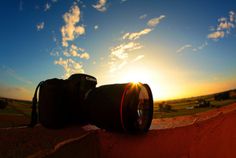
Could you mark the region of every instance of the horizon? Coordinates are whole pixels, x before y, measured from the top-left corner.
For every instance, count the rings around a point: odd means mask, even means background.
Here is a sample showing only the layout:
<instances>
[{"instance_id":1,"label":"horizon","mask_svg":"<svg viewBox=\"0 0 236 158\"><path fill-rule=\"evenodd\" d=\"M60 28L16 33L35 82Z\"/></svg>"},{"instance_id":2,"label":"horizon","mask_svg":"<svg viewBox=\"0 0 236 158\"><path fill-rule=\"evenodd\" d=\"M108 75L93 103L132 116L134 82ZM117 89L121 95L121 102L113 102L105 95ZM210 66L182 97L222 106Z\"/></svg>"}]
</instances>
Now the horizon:
<instances>
[{"instance_id":1,"label":"horizon","mask_svg":"<svg viewBox=\"0 0 236 158\"><path fill-rule=\"evenodd\" d=\"M186 0L176 2L153 0L148 1L120 0L95 0L91 1L79 0L70 0L66 1L56 0L30 1L20 0L0 1L0 15L2 22L0 31L1 35L0 40L0 97L31 100L35 88L40 81L52 78L60 78L65 79L74 73L86 73L97 78L98 86L106 84L133 82L141 82L149 84L152 90L155 101L179 99L205 95L236 89L236 11L235 0L207 2L203 0L191 2Z\"/></svg>"}]
</instances>

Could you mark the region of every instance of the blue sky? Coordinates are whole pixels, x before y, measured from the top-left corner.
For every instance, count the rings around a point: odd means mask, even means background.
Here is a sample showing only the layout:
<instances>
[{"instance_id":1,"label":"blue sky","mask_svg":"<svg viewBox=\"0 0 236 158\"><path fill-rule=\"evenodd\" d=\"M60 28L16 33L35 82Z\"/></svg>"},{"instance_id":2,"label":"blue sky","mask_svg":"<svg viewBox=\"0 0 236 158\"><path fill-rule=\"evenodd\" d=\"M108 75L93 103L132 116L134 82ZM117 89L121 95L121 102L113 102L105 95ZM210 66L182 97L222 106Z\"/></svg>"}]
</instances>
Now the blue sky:
<instances>
[{"instance_id":1,"label":"blue sky","mask_svg":"<svg viewBox=\"0 0 236 158\"><path fill-rule=\"evenodd\" d=\"M231 0L209 1L200 0L196 1L182 0L178 1L138 0L93 0L89 1L81 0L38 0L32 1L22 0L0 1L0 16L1 20L0 33L0 96L22 99L31 99L35 86L42 80L50 78L66 78L74 73L88 73L98 78L98 85L135 81L145 82L150 85L155 99L160 100L195 96L207 94L236 88L236 27L236 1Z\"/></svg>"}]
</instances>

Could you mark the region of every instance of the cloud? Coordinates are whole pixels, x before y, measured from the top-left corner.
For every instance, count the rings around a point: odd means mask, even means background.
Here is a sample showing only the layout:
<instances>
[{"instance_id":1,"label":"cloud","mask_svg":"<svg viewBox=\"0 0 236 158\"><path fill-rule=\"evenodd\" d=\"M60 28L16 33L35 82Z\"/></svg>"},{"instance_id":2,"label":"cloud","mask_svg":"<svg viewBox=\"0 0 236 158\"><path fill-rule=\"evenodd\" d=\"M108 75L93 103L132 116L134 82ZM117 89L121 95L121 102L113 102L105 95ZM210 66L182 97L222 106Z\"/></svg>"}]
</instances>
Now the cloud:
<instances>
[{"instance_id":1,"label":"cloud","mask_svg":"<svg viewBox=\"0 0 236 158\"><path fill-rule=\"evenodd\" d=\"M206 36L210 39L217 40L221 38L224 38L226 34L230 34L232 29L234 29L236 24L235 17L235 13L234 11L230 11L229 14L228 18L224 17L222 17L218 19L218 23L216 27L216 29L211 29L212 33L211 33Z\"/></svg>"},{"instance_id":2,"label":"cloud","mask_svg":"<svg viewBox=\"0 0 236 158\"><path fill-rule=\"evenodd\" d=\"M130 62L132 63L136 62L144 58L144 55L139 55Z\"/></svg>"},{"instance_id":3,"label":"cloud","mask_svg":"<svg viewBox=\"0 0 236 158\"><path fill-rule=\"evenodd\" d=\"M44 24L45 26L44 22L42 22L36 25L37 31L39 31L43 29L44 29Z\"/></svg>"},{"instance_id":4,"label":"cloud","mask_svg":"<svg viewBox=\"0 0 236 158\"><path fill-rule=\"evenodd\" d=\"M147 14L142 14L144 15L139 16L139 19L145 19L147 16Z\"/></svg>"},{"instance_id":5,"label":"cloud","mask_svg":"<svg viewBox=\"0 0 236 158\"><path fill-rule=\"evenodd\" d=\"M83 52L80 56L80 58L85 59L89 59L90 57L90 56L86 51L84 54Z\"/></svg>"},{"instance_id":6,"label":"cloud","mask_svg":"<svg viewBox=\"0 0 236 158\"><path fill-rule=\"evenodd\" d=\"M120 44L111 48L110 51L109 58L110 72L113 72L122 68L126 65L128 64L132 64L132 63L142 59L143 57L144 59L144 55L140 55L135 58L136 59L130 60L129 57L129 53L135 50L137 50L143 48L143 46L139 43L135 41L141 38L141 37L150 33L154 28L164 17L166 16L162 15L159 17L150 19L147 24L147 25L152 28L145 28L141 30L138 32L129 32L122 35L122 39L120 40L124 41ZM139 17L142 19L143 18L146 18L147 15L145 14Z\"/></svg>"},{"instance_id":7,"label":"cloud","mask_svg":"<svg viewBox=\"0 0 236 158\"><path fill-rule=\"evenodd\" d=\"M96 25L94 26L94 30L96 30L100 27L97 25Z\"/></svg>"},{"instance_id":8,"label":"cloud","mask_svg":"<svg viewBox=\"0 0 236 158\"><path fill-rule=\"evenodd\" d=\"M89 59L90 57L89 53L85 52L86 51L82 48L75 46L77 45L72 44L69 49L64 50L63 55L66 57L78 57L82 59Z\"/></svg>"},{"instance_id":9,"label":"cloud","mask_svg":"<svg viewBox=\"0 0 236 158\"><path fill-rule=\"evenodd\" d=\"M142 36L147 34L151 32L153 30L149 28L146 28L144 29L139 32L128 33L124 34L122 38L124 39L135 40L141 37Z\"/></svg>"},{"instance_id":10,"label":"cloud","mask_svg":"<svg viewBox=\"0 0 236 158\"><path fill-rule=\"evenodd\" d=\"M62 66L65 72L64 78L68 78L71 75L75 73L84 73L84 68L83 70L82 64L81 64L70 58L67 59L59 58L59 60L55 60L54 63L54 64Z\"/></svg>"},{"instance_id":11,"label":"cloud","mask_svg":"<svg viewBox=\"0 0 236 158\"><path fill-rule=\"evenodd\" d=\"M109 54L110 60L109 64L110 66L110 72L113 72L122 68L128 63L129 52L140 49L143 47L141 44L134 42L130 42L128 43L124 43L110 49L110 56Z\"/></svg>"},{"instance_id":12,"label":"cloud","mask_svg":"<svg viewBox=\"0 0 236 158\"><path fill-rule=\"evenodd\" d=\"M183 46L176 50L178 51L175 52L179 53L183 52L185 49L190 48L193 46L189 44L187 44Z\"/></svg>"},{"instance_id":13,"label":"cloud","mask_svg":"<svg viewBox=\"0 0 236 158\"><path fill-rule=\"evenodd\" d=\"M218 40L216 39L223 38L225 35L224 31L217 31L215 32L214 32L210 34L208 34L208 38L211 39Z\"/></svg>"},{"instance_id":14,"label":"cloud","mask_svg":"<svg viewBox=\"0 0 236 158\"><path fill-rule=\"evenodd\" d=\"M113 61L113 59L124 59L128 57L128 52L142 48L142 47L143 46L138 43L132 42L128 42L130 43L125 43L117 46L110 49L111 52L110 55Z\"/></svg>"},{"instance_id":15,"label":"cloud","mask_svg":"<svg viewBox=\"0 0 236 158\"><path fill-rule=\"evenodd\" d=\"M94 8L101 12L105 12L107 10L106 5L107 0L99 0L96 5L92 5Z\"/></svg>"},{"instance_id":16,"label":"cloud","mask_svg":"<svg viewBox=\"0 0 236 158\"><path fill-rule=\"evenodd\" d=\"M121 3L123 3L129 0L121 0Z\"/></svg>"},{"instance_id":17,"label":"cloud","mask_svg":"<svg viewBox=\"0 0 236 158\"><path fill-rule=\"evenodd\" d=\"M85 34L85 30L84 26L77 26L77 22L78 24L80 20L80 10L78 6L74 4L69 11L64 14L63 17L65 24L61 29L62 39L62 46L67 47L68 47L68 41L72 41L79 36Z\"/></svg>"},{"instance_id":18,"label":"cloud","mask_svg":"<svg viewBox=\"0 0 236 158\"><path fill-rule=\"evenodd\" d=\"M229 29L234 28L234 24L230 22L229 23L226 19L226 21L220 21L220 23L218 25L217 29L218 31L225 30L231 30Z\"/></svg>"},{"instance_id":19,"label":"cloud","mask_svg":"<svg viewBox=\"0 0 236 158\"><path fill-rule=\"evenodd\" d=\"M192 49L192 51L197 52L195 51L199 51L203 49L207 46L208 46L208 43L206 41L197 47Z\"/></svg>"},{"instance_id":20,"label":"cloud","mask_svg":"<svg viewBox=\"0 0 236 158\"><path fill-rule=\"evenodd\" d=\"M236 15L234 11L231 11L229 12L230 22L236 22Z\"/></svg>"},{"instance_id":21,"label":"cloud","mask_svg":"<svg viewBox=\"0 0 236 158\"><path fill-rule=\"evenodd\" d=\"M165 18L165 15L161 15L161 16L154 18L150 19L147 24L149 27L154 27L158 24L159 24L161 20Z\"/></svg>"},{"instance_id":22,"label":"cloud","mask_svg":"<svg viewBox=\"0 0 236 158\"><path fill-rule=\"evenodd\" d=\"M53 56L59 56L59 52L57 51L54 52L53 50L51 53L50 51L50 55Z\"/></svg>"},{"instance_id":23,"label":"cloud","mask_svg":"<svg viewBox=\"0 0 236 158\"><path fill-rule=\"evenodd\" d=\"M50 10L51 6L49 3L46 3L44 9L44 11L46 11Z\"/></svg>"}]
</instances>

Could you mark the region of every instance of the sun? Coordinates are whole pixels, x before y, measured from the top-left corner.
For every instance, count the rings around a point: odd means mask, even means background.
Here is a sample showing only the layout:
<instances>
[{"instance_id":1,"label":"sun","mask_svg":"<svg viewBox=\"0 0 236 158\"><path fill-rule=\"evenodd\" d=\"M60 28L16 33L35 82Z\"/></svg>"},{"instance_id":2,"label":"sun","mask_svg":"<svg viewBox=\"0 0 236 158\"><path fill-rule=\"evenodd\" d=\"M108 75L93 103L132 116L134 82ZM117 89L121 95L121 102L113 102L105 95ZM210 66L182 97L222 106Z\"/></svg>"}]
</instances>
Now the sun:
<instances>
[{"instance_id":1,"label":"sun","mask_svg":"<svg viewBox=\"0 0 236 158\"><path fill-rule=\"evenodd\" d=\"M122 74L121 77L122 82L129 82L136 83L136 84L141 82L142 83L146 83L151 82L151 77L152 79L150 71L146 70L148 69L140 68L131 68L133 69L129 69Z\"/></svg>"}]
</instances>

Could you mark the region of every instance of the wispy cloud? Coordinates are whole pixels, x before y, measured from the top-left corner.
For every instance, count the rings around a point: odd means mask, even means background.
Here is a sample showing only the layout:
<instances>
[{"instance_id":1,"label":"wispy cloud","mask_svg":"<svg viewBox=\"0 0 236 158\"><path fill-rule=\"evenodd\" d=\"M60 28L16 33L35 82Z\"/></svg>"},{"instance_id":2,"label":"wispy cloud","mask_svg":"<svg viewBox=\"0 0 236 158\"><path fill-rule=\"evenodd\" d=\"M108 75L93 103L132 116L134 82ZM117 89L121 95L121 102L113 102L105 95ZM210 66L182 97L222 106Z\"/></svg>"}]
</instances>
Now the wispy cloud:
<instances>
[{"instance_id":1,"label":"wispy cloud","mask_svg":"<svg viewBox=\"0 0 236 158\"><path fill-rule=\"evenodd\" d=\"M71 74L78 73L84 73L84 70L82 64L70 58L67 59L59 58L59 60L56 60L54 63L54 64L62 66L65 72L64 78L68 78Z\"/></svg>"},{"instance_id":2,"label":"wispy cloud","mask_svg":"<svg viewBox=\"0 0 236 158\"><path fill-rule=\"evenodd\" d=\"M127 2L129 0L121 0L121 3Z\"/></svg>"},{"instance_id":3,"label":"wispy cloud","mask_svg":"<svg viewBox=\"0 0 236 158\"><path fill-rule=\"evenodd\" d=\"M139 55L130 62L132 63L136 62L144 58L144 55Z\"/></svg>"},{"instance_id":4,"label":"wispy cloud","mask_svg":"<svg viewBox=\"0 0 236 158\"><path fill-rule=\"evenodd\" d=\"M49 3L46 3L44 9L44 11L46 11L50 10L51 6Z\"/></svg>"},{"instance_id":5,"label":"wispy cloud","mask_svg":"<svg viewBox=\"0 0 236 158\"><path fill-rule=\"evenodd\" d=\"M226 18L227 17L222 17L218 19L218 23L216 27L212 27L212 29L210 30L214 31L206 36L210 39L217 40L221 38L223 38L228 34L230 34L232 29L234 29L236 24L235 17L235 13L234 11L230 11L228 17Z\"/></svg>"},{"instance_id":6,"label":"wispy cloud","mask_svg":"<svg viewBox=\"0 0 236 158\"><path fill-rule=\"evenodd\" d=\"M115 47L111 48L110 51L111 52L109 58L110 56L110 63L109 61L110 68L110 72L113 72L122 68L128 63L128 53L135 50L141 49L143 47L140 43L134 42L130 42L128 43L124 43Z\"/></svg>"},{"instance_id":7,"label":"wispy cloud","mask_svg":"<svg viewBox=\"0 0 236 158\"><path fill-rule=\"evenodd\" d=\"M17 73L16 71L11 68L7 66L4 65L0 67L0 71L1 70L8 75L16 80L25 84L27 84L31 85L32 83L33 82L25 78L18 74Z\"/></svg>"},{"instance_id":8,"label":"wispy cloud","mask_svg":"<svg viewBox=\"0 0 236 158\"><path fill-rule=\"evenodd\" d=\"M192 51L197 52L195 51L199 51L203 49L208 46L208 42L205 41L205 42L200 45L199 46L192 49Z\"/></svg>"},{"instance_id":9,"label":"wispy cloud","mask_svg":"<svg viewBox=\"0 0 236 158\"><path fill-rule=\"evenodd\" d=\"M64 14L63 17L65 24L61 29L62 39L62 46L67 47L68 45L68 41L72 41L80 35L81 35L85 34L85 30L84 26L77 26L77 22L78 24L80 20L80 10L78 6L74 4L69 11Z\"/></svg>"},{"instance_id":10,"label":"wispy cloud","mask_svg":"<svg viewBox=\"0 0 236 158\"><path fill-rule=\"evenodd\" d=\"M236 22L236 13L234 11L231 11L229 12L230 22Z\"/></svg>"},{"instance_id":11,"label":"wispy cloud","mask_svg":"<svg viewBox=\"0 0 236 158\"><path fill-rule=\"evenodd\" d=\"M214 32L210 34L208 34L208 38L211 39L212 39L216 40L224 37L225 36L225 32L223 31L218 31Z\"/></svg>"},{"instance_id":12,"label":"wispy cloud","mask_svg":"<svg viewBox=\"0 0 236 158\"><path fill-rule=\"evenodd\" d=\"M187 48L191 48L193 46L189 44L187 44L183 46L176 50L178 51L175 52L180 53L187 49Z\"/></svg>"},{"instance_id":13,"label":"wispy cloud","mask_svg":"<svg viewBox=\"0 0 236 158\"><path fill-rule=\"evenodd\" d=\"M165 15L161 15L161 16L154 18L150 19L147 23L148 26L150 27L154 27L159 24L161 20L165 18Z\"/></svg>"},{"instance_id":14,"label":"wispy cloud","mask_svg":"<svg viewBox=\"0 0 236 158\"><path fill-rule=\"evenodd\" d=\"M147 14L142 14L144 15L139 16L139 19L145 19L147 16Z\"/></svg>"},{"instance_id":15,"label":"wispy cloud","mask_svg":"<svg viewBox=\"0 0 236 158\"><path fill-rule=\"evenodd\" d=\"M44 27L45 23L43 22L40 23L36 25L37 31L39 31L43 29L44 29Z\"/></svg>"},{"instance_id":16,"label":"wispy cloud","mask_svg":"<svg viewBox=\"0 0 236 158\"><path fill-rule=\"evenodd\" d=\"M138 43L132 42L130 42L126 44L122 44L117 46L110 49L111 52L110 57L113 59L111 60L122 59L126 59L128 57L128 53L126 52L128 52L142 48L142 47L143 46Z\"/></svg>"},{"instance_id":17,"label":"wispy cloud","mask_svg":"<svg viewBox=\"0 0 236 158\"><path fill-rule=\"evenodd\" d=\"M124 34L122 38L124 39L135 40L140 38L140 37L149 33L153 30L149 28L146 28L138 32L128 33Z\"/></svg>"},{"instance_id":18,"label":"wispy cloud","mask_svg":"<svg viewBox=\"0 0 236 158\"><path fill-rule=\"evenodd\" d=\"M92 5L95 9L96 9L101 12L105 12L107 9L106 5L107 1L108 0L100 0L96 3L98 4Z\"/></svg>"},{"instance_id":19,"label":"wispy cloud","mask_svg":"<svg viewBox=\"0 0 236 158\"><path fill-rule=\"evenodd\" d=\"M125 65L134 63L135 62L144 58L144 55L140 55L138 56L134 59L129 59L129 53L136 50L143 48L143 44L142 46L137 40L153 31L154 27L158 25L163 18L165 18L164 14L159 17L155 18L149 20L147 24L149 27L143 29L137 32L128 32L123 34L121 39L122 43L118 45L111 48L110 51L109 58L110 58L109 62L110 68L110 72L113 72L118 70L124 67ZM141 16L141 18L145 18L146 16L146 14Z\"/></svg>"},{"instance_id":20,"label":"wispy cloud","mask_svg":"<svg viewBox=\"0 0 236 158\"><path fill-rule=\"evenodd\" d=\"M96 30L100 27L97 25L96 25L94 26L94 30Z\"/></svg>"}]
</instances>

